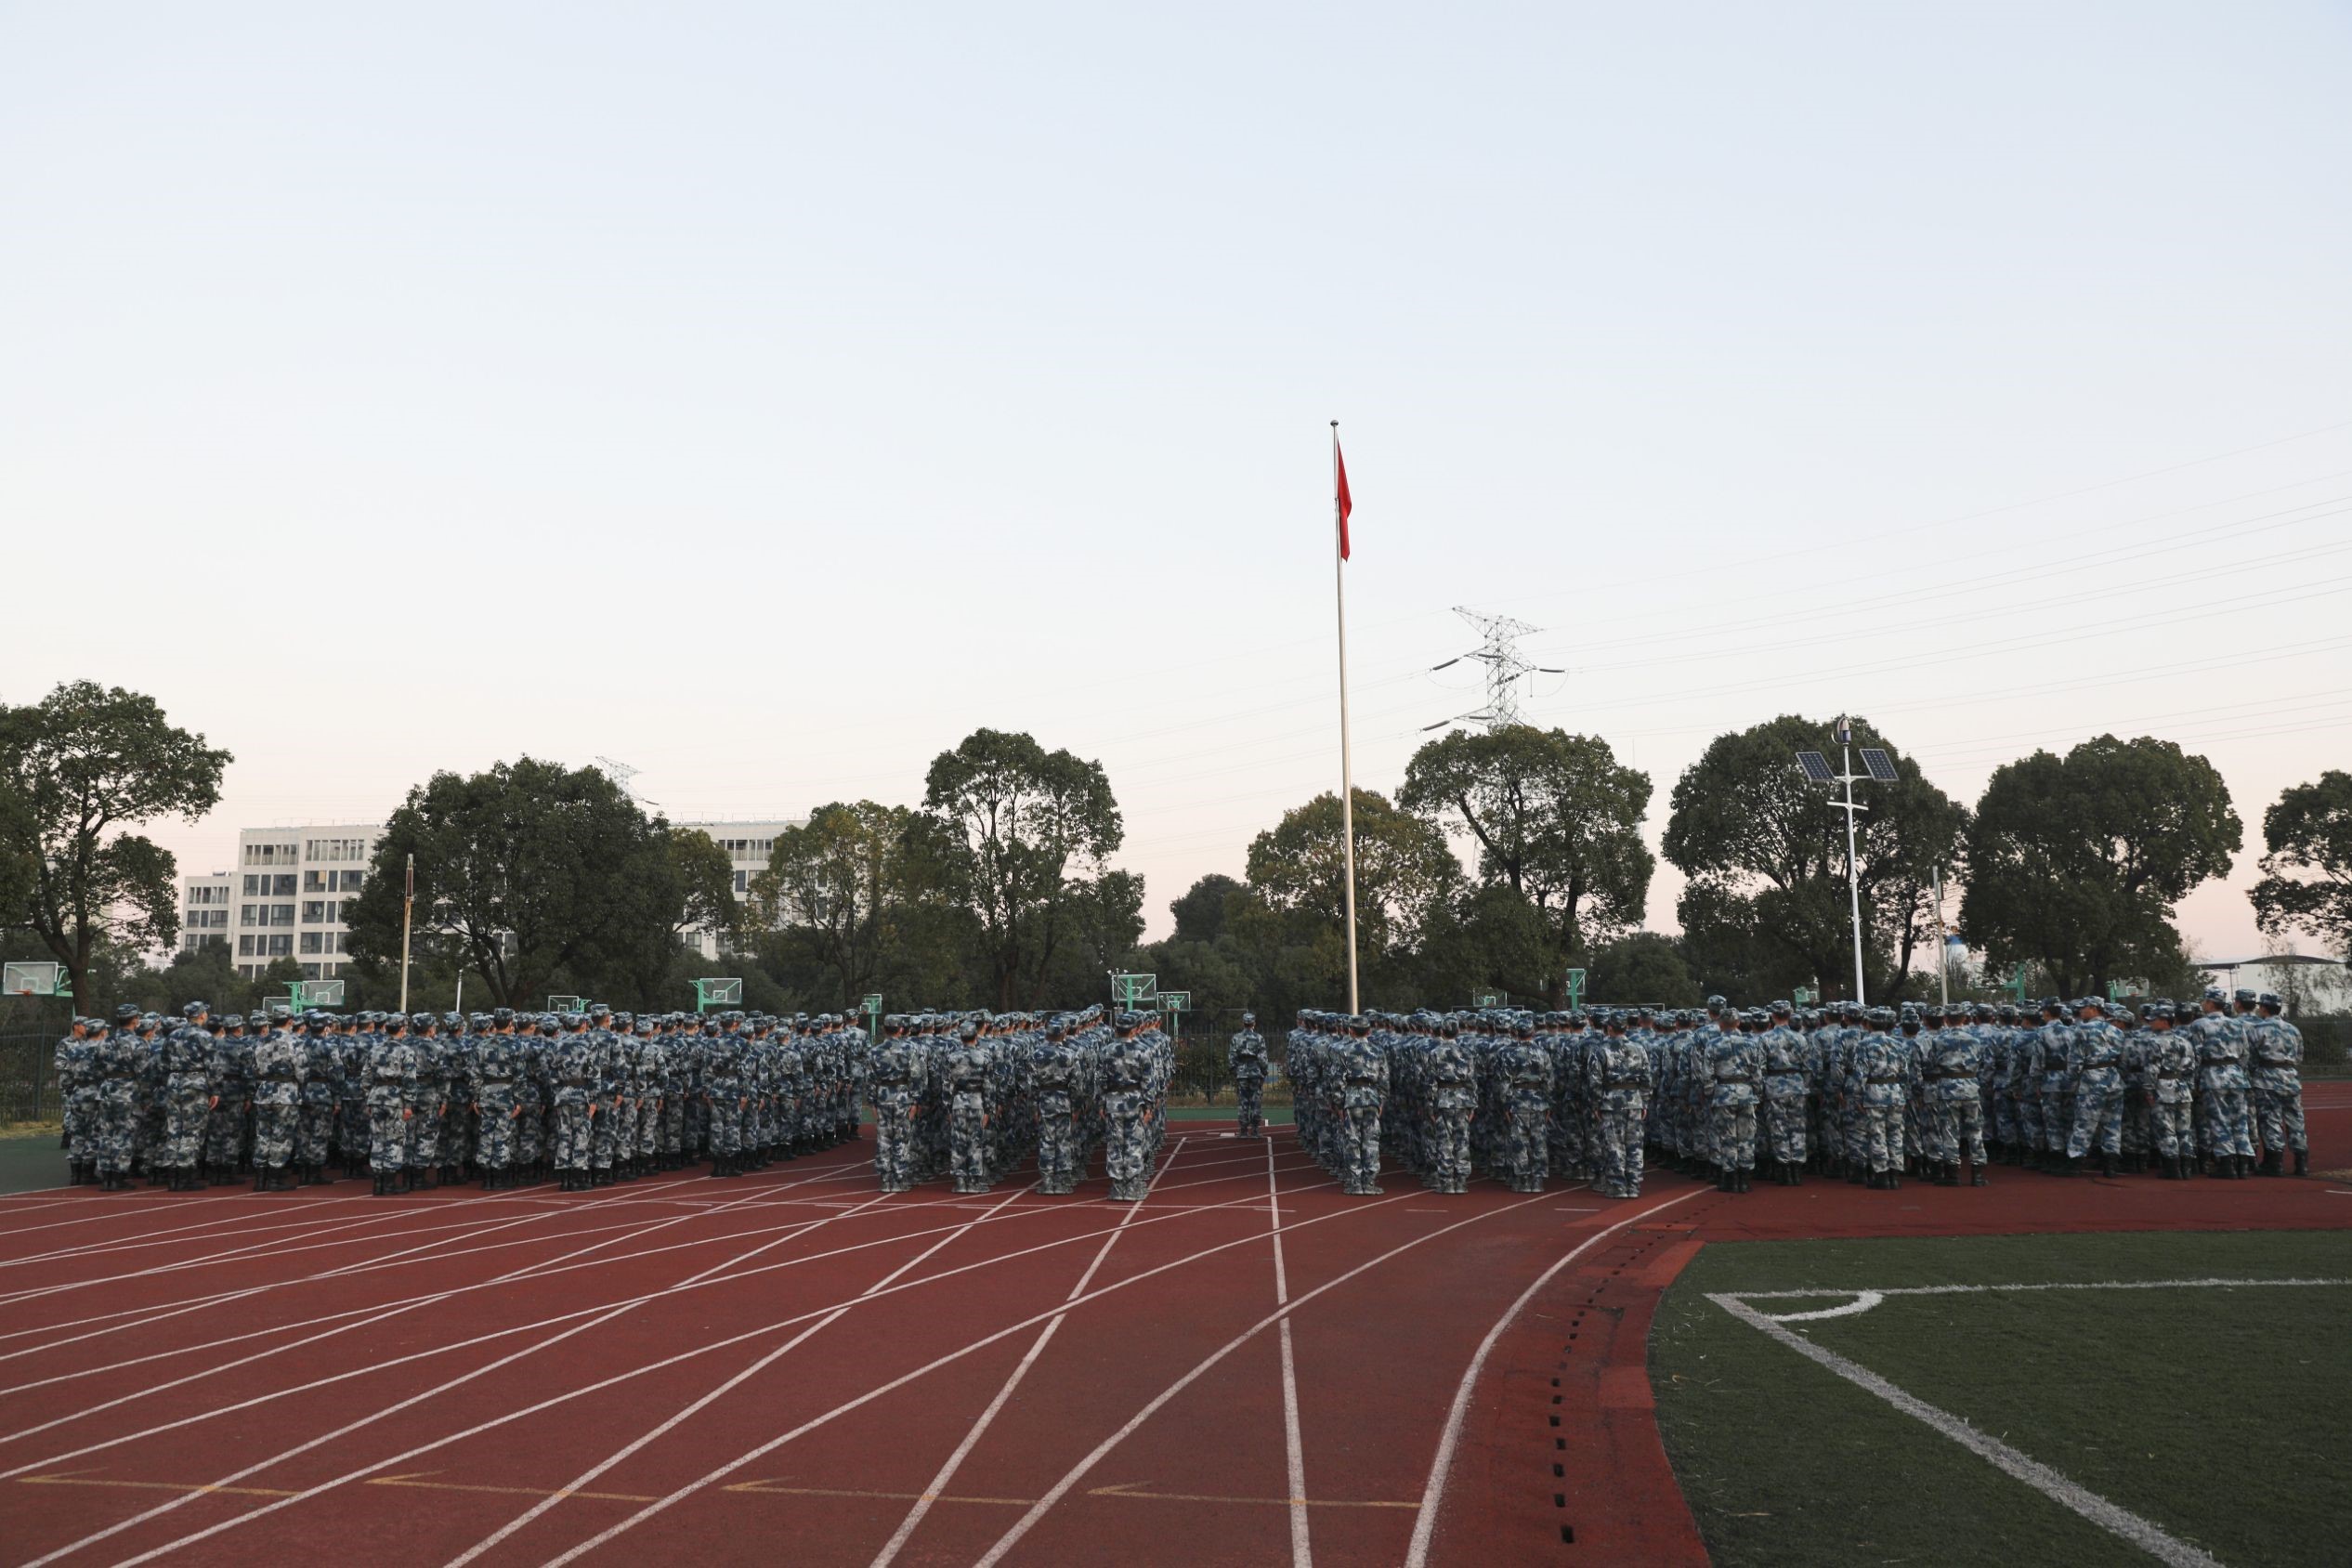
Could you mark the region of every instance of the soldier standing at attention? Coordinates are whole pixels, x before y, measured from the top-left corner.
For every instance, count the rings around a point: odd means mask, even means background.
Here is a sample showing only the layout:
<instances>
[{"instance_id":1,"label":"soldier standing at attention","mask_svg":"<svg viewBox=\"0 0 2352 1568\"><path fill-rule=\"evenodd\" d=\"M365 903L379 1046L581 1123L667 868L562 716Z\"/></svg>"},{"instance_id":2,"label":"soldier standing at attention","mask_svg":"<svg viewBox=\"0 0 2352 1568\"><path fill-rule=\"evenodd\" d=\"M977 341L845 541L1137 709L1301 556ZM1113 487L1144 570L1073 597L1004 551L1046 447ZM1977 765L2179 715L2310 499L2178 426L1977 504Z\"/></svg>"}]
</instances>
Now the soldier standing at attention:
<instances>
[{"instance_id":1,"label":"soldier standing at attention","mask_svg":"<svg viewBox=\"0 0 2352 1568\"><path fill-rule=\"evenodd\" d=\"M414 1110L414 1096L418 1075L414 1048L408 1037L406 1019L399 1013L387 1014L368 1051L366 1097L369 1131L370 1164L375 1196L390 1196L412 1186L412 1175L408 1167L409 1125Z\"/></svg>"},{"instance_id":2,"label":"soldier standing at attention","mask_svg":"<svg viewBox=\"0 0 2352 1568\"><path fill-rule=\"evenodd\" d=\"M2170 1000L2150 1003L2146 1016L2150 1035L2145 1048L2144 1070L2152 1104L2151 1140L2160 1161L2160 1173L2164 1179L2183 1180L2192 1176L2195 1159L2194 1090L2198 1055L2193 1037L2175 1027L2177 1011Z\"/></svg>"},{"instance_id":3,"label":"soldier standing at attention","mask_svg":"<svg viewBox=\"0 0 2352 1568\"><path fill-rule=\"evenodd\" d=\"M1717 1167L1717 1190L1729 1193L1747 1193L1755 1162L1757 1110L1763 1078L1764 1054L1760 1039L1764 1015L1755 1011L1723 1017L1718 1030L1707 1039L1706 1053L1699 1067L1705 1080L1708 1124L1707 1142Z\"/></svg>"},{"instance_id":4,"label":"soldier standing at attention","mask_svg":"<svg viewBox=\"0 0 2352 1568\"><path fill-rule=\"evenodd\" d=\"M2201 1064L2197 1095L2204 1110L2203 1141L2215 1179L2242 1179L2253 1163L2247 1097L2246 1046L2243 1026L2226 1011L2226 994L2216 987L2203 993L2202 1014L2192 1026Z\"/></svg>"},{"instance_id":5,"label":"soldier standing at attention","mask_svg":"<svg viewBox=\"0 0 2352 1568\"><path fill-rule=\"evenodd\" d=\"M1459 1022L1449 1016L1439 1022L1436 1039L1431 1047L1425 1065L1430 1086L1431 1188L1436 1192L1454 1195L1466 1194L1470 1173L1470 1127L1476 1102L1475 1068L1467 1049L1459 1038Z\"/></svg>"},{"instance_id":6,"label":"soldier standing at attention","mask_svg":"<svg viewBox=\"0 0 2352 1568\"><path fill-rule=\"evenodd\" d=\"M552 1092L554 1117L550 1138L550 1160L559 1178L559 1192L585 1191L591 1184L590 1166L599 1065L584 1015L575 1013L564 1015L561 1034L550 1039L545 1054ZM725 1173L715 1167L713 1174Z\"/></svg>"},{"instance_id":7,"label":"soldier standing at attention","mask_svg":"<svg viewBox=\"0 0 2352 1568\"><path fill-rule=\"evenodd\" d=\"M1765 1142L1773 1178L1782 1185L1799 1185L1807 1156L1807 1099L1810 1073L1809 1052L1804 1037L1791 1026L1792 1006L1784 1000L1771 1003L1770 1026L1758 1037L1764 1089L1763 1104Z\"/></svg>"},{"instance_id":8,"label":"soldier standing at attention","mask_svg":"<svg viewBox=\"0 0 2352 1568\"><path fill-rule=\"evenodd\" d=\"M1368 1021L1360 1014L1346 1019L1346 1037L1340 1041L1341 1112L1344 1121L1345 1167L1342 1191L1353 1196L1376 1196L1383 1190L1377 1184L1380 1167L1380 1117L1387 1093L1389 1075L1386 1062L1370 1044Z\"/></svg>"},{"instance_id":9,"label":"soldier standing at attention","mask_svg":"<svg viewBox=\"0 0 2352 1568\"><path fill-rule=\"evenodd\" d=\"M1597 1114L1595 1161L1600 1189L1606 1196L1622 1198L1639 1197L1642 1185L1644 1123L1647 1098L1654 1078L1649 1053L1627 1039L1624 1015L1611 1011L1602 1016L1603 1034L1590 1045L1586 1055L1588 1099Z\"/></svg>"},{"instance_id":10,"label":"soldier standing at attention","mask_svg":"<svg viewBox=\"0 0 2352 1568\"><path fill-rule=\"evenodd\" d=\"M1149 1045L1137 1038L1139 1015L1128 1011L1118 1015L1114 1027L1114 1039L1104 1053L1104 1109L1106 1121L1105 1164L1111 1185L1109 1197L1116 1201L1141 1202L1148 1187L1147 1121L1154 1068Z\"/></svg>"},{"instance_id":11,"label":"soldier standing at attention","mask_svg":"<svg viewBox=\"0 0 2352 1568\"><path fill-rule=\"evenodd\" d=\"M2084 999L2076 1004L2077 1022L2069 1032L2069 1072L2073 1083L2074 1121L2068 1136L2066 1175L2080 1175L2084 1159L2096 1151L2099 1156L2102 1175L2115 1176L2121 1146L2123 1035L2104 1014L2103 1005L2094 999Z\"/></svg>"},{"instance_id":12,"label":"soldier standing at attention","mask_svg":"<svg viewBox=\"0 0 2352 1568\"><path fill-rule=\"evenodd\" d=\"M1548 1121L1550 1110L1552 1070L1549 1053L1535 1043L1533 1019L1522 1013L1513 1020L1510 1039L1496 1056L1504 1097L1502 1172L1511 1191L1525 1194L1541 1193L1548 1169Z\"/></svg>"},{"instance_id":13,"label":"soldier standing at attention","mask_svg":"<svg viewBox=\"0 0 2352 1568\"><path fill-rule=\"evenodd\" d=\"M93 1031L103 1031L104 1025L78 1014L73 1017L69 1035L60 1040L54 1053L61 1108L64 1145L69 1155L69 1185L87 1184L96 1181L96 1160L93 1136L97 1109L96 1044L92 1038Z\"/></svg>"},{"instance_id":14,"label":"soldier standing at attention","mask_svg":"<svg viewBox=\"0 0 2352 1568\"><path fill-rule=\"evenodd\" d=\"M2292 1149L2293 1175L2308 1175L2309 1156L2299 1074L2305 1048L2299 1030L2283 1017L2283 1004L2278 995L2265 992L2254 1000L2259 1014L2247 1025L2247 1041L2251 1061L2251 1090L2264 1149L2258 1174L2276 1177L2282 1174L2282 1154Z\"/></svg>"},{"instance_id":15,"label":"soldier standing at attention","mask_svg":"<svg viewBox=\"0 0 2352 1568\"><path fill-rule=\"evenodd\" d=\"M1866 1030L1851 1051L1849 1071L1851 1088L1859 1111L1859 1140L1869 1171L1864 1184L1872 1189L1899 1190L1903 1156L1903 1111L1906 1078L1903 1066L1908 1054L1890 1031L1894 1015L1886 1008L1871 1008L1865 1014ZM1921 1026L1916 1014L1905 1014L1905 1031L1914 1032Z\"/></svg>"},{"instance_id":16,"label":"soldier standing at attention","mask_svg":"<svg viewBox=\"0 0 2352 1568\"><path fill-rule=\"evenodd\" d=\"M958 1026L956 1044L949 1048L943 1060L943 1074L948 1097L948 1129L953 1191L962 1196L985 1193L990 1184L987 1143L989 1118L987 1102L988 1056L976 1022L967 1018Z\"/></svg>"},{"instance_id":17,"label":"soldier standing at attention","mask_svg":"<svg viewBox=\"0 0 2352 1568\"><path fill-rule=\"evenodd\" d=\"M213 1039L206 1026L209 1007L202 1001L189 1001L183 1010L184 1024L171 1031L162 1045L163 1083L160 1096L164 1120L163 1133L154 1164L165 1174L169 1192L200 1191L204 1184L197 1175L213 1098L209 1068Z\"/></svg>"},{"instance_id":18,"label":"soldier standing at attention","mask_svg":"<svg viewBox=\"0 0 2352 1568\"><path fill-rule=\"evenodd\" d=\"M307 1063L304 1043L283 1027L274 1029L257 1047L254 1057L257 1081L255 1097L256 1119L255 1142L255 1192L292 1191L286 1169L293 1157L302 1091Z\"/></svg>"},{"instance_id":19,"label":"soldier standing at attention","mask_svg":"<svg viewBox=\"0 0 2352 1568\"><path fill-rule=\"evenodd\" d=\"M1268 1070L1265 1042L1256 1029L1254 1013L1244 1013L1241 1030L1232 1037L1228 1052L1228 1062L1236 1088L1236 1134L1242 1137L1263 1137L1262 1094Z\"/></svg>"},{"instance_id":20,"label":"soldier standing at attention","mask_svg":"<svg viewBox=\"0 0 2352 1568\"><path fill-rule=\"evenodd\" d=\"M907 1036L905 1018L892 1013L883 1019L882 1038L872 1057L867 1091L876 1118L875 1169L883 1193L904 1193L913 1186L916 1157L914 1111L920 1065L916 1048Z\"/></svg>"}]
</instances>

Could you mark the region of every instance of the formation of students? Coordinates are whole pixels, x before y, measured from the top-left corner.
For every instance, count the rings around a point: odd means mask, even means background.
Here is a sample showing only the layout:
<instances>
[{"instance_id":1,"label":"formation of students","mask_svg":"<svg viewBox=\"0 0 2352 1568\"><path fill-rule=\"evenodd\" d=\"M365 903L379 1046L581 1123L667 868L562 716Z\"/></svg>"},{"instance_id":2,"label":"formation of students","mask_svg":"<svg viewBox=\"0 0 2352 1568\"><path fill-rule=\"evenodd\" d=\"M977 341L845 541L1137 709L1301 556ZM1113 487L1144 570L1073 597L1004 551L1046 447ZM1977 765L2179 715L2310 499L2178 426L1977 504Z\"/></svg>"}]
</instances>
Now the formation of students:
<instances>
[{"instance_id":1,"label":"formation of students","mask_svg":"<svg viewBox=\"0 0 2352 1568\"><path fill-rule=\"evenodd\" d=\"M1713 997L1703 1011L1636 1007L1570 1011L1341 1015L1302 1011L1287 1042L1300 1140L1350 1192L1376 1192L1384 1152L1437 1192L1459 1192L1479 1173L1528 1192L1557 1176L1622 1196L1639 1193L1647 1157L1744 1193L1759 1169L1778 1184L1800 1184L1808 1171L1891 1190L1907 1175L1946 1185L1986 1185L1994 1162L2073 1176L2096 1164L2103 1173L2234 1179L2309 1169L2299 1077L2304 1044L2276 994L2210 989L2198 1005L2046 1000L2034 1010L1977 1002L1798 1010L1786 1002L1741 1011ZM1233 1047L1236 1064L1258 1054L1248 1030Z\"/></svg>"},{"instance_id":2,"label":"formation of students","mask_svg":"<svg viewBox=\"0 0 2352 1568\"><path fill-rule=\"evenodd\" d=\"M564 1015L505 1009L477 1013L270 1012L223 1019L217 1031L201 1000L172 1023L125 1005L111 1022L78 1018L57 1053L72 1182L124 1191L139 1179L181 1192L248 1179L264 1193L368 1173L379 1196L477 1180L493 1190L554 1177L565 1191L583 1190L710 1159L714 1176L730 1176L854 1138L868 1037L852 1021L831 1014L781 1018L745 1013L634 1015L601 1005Z\"/></svg>"}]
</instances>

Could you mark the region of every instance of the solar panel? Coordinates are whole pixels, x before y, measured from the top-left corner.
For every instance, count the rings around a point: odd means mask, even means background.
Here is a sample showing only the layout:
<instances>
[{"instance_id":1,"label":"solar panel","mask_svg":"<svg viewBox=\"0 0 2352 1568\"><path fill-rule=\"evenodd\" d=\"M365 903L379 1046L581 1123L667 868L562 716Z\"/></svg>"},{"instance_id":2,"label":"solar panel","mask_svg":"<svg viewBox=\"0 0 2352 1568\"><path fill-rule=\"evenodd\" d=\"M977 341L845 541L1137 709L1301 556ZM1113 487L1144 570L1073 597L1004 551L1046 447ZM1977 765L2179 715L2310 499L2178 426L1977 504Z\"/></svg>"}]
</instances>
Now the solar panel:
<instances>
[{"instance_id":1,"label":"solar panel","mask_svg":"<svg viewBox=\"0 0 2352 1568\"><path fill-rule=\"evenodd\" d=\"M1810 782L1820 783L1835 782L1836 777L1820 751L1806 751L1797 753L1797 761Z\"/></svg>"},{"instance_id":2,"label":"solar panel","mask_svg":"<svg viewBox=\"0 0 2352 1568\"><path fill-rule=\"evenodd\" d=\"M1880 781L1898 781L1900 776L1887 751L1877 748L1862 748L1860 753L1871 778Z\"/></svg>"}]
</instances>

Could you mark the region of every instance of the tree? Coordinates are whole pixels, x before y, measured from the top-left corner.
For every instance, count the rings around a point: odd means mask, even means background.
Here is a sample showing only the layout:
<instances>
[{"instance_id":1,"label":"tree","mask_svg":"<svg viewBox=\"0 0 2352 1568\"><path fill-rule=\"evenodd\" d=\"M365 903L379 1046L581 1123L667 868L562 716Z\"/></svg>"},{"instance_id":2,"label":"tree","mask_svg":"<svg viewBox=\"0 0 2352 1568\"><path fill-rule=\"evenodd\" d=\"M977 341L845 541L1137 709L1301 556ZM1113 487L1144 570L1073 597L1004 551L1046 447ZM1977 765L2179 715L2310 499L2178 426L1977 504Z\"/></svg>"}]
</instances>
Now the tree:
<instances>
[{"instance_id":1,"label":"tree","mask_svg":"<svg viewBox=\"0 0 2352 1568\"><path fill-rule=\"evenodd\" d=\"M1726 947L1744 951L1748 974L1771 982L1820 980L1833 995L1849 990L1852 960L1846 828L1827 789L1806 782L1794 754L1823 746L1831 726L1797 716L1784 716L1746 730L1720 735L1676 784L1664 853L1692 879L1678 908L1689 954L1698 960L1701 981L1723 990L1703 955ZM1899 777L1860 785L1856 858L1864 917L1865 978L1872 996L1900 998L1913 983L1912 961L1922 944L1933 945L1935 923L1928 892L1934 869L1953 864L1967 815L1865 721L1853 720L1854 743L1888 749Z\"/></svg>"},{"instance_id":2,"label":"tree","mask_svg":"<svg viewBox=\"0 0 2352 1568\"><path fill-rule=\"evenodd\" d=\"M1640 923L1654 861L1639 834L1653 788L1646 773L1618 764L1605 740L1525 725L1509 725L1481 732L1456 731L1427 744L1412 758L1397 804L1476 842L1480 879L1490 887L1504 887L1534 908L1548 938L1535 971L1512 988L1541 991L1555 1009L1565 1000L1565 969L1578 962L1591 944Z\"/></svg>"},{"instance_id":3,"label":"tree","mask_svg":"<svg viewBox=\"0 0 2352 1568\"><path fill-rule=\"evenodd\" d=\"M1696 1007L1705 995L1686 964L1674 939L1658 932L1635 932L1601 947L1592 956L1588 980L1588 996L1597 1003L1650 1003L1681 1008Z\"/></svg>"},{"instance_id":4,"label":"tree","mask_svg":"<svg viewBox=\"0 0 2352 1568\"><path fill-rule=\"evenodd\" d=\"M359 896L346 905L351 951L362 960L397 966L400 958L404 865L412 854L416 871L416 930L425 947L451 955L477 973L501 1005L536 1005L557 976L594 991L599 982L647 1006L667 966L682 915L693 897L666 822L647 816L604 774L524 757L467 777L445 771L412 788L378 841L371 871Z\"/></svg>"},{"instance_id":5,"label":"tree","mask_svg":"<svg viewBox=\"0 0 2352 1568\"><path fill-rule=\"evenodd\" d=\"M2144 975L2176 966L2182 940L2170 920L2175 906L2193 886L2228 872L2243 830L2217 770L2174 743L2145 737L2125 742L2110 734L2084 742L2061 758L2044 751L2004 766L1990 778L1967 835L1968 884L1959 918L1962 935L1998 969L2021 961L2042 965L2065 996L2088 994L2105 980Z\"/></svg>"},{"instance_id":6,"label":"tree","mask_svg":"<svg viewBox=\"0 0 2352 1568\"><path fill-rule=\"evenodd\" d=\"M2295 929L2311 934L2335 955L2352 960L2352 773L2329 769L2314 783L2289 787L2265 813L2263 875L2251 893L2258 926L2267 934L2280 937Z\"/></svg>"},{"instance_id":7,"label":"tree","mask_svg":"<svg viewBox=\"0 0 2352 1568\"><path fill-rule=\"evenodd\" d=\"M1461 881L1461 869L1438 827L1399 809L1376 791L1355 790L1352 805L1356 853L1354 884L1360 954L1392 958L1407 955L1433 909L1441 907ZM1336 792L1326 792L1285 814L1275 828L1256 835L1248 853L1249 890L1273 911L1304 913L1338 934L1343 956L1346 905L1341 810Z\"/></svg>"},{"instance_id":8,"label":"tree","mask_svg":"<svg viewBox=\"0 0 2352 1568\"><path fill-rule=\"evenodd\" d=\"M128 827L160 819L193 820L216 804L229 751L205 746L203 737L172 725L152 698L85 681L61 684L37 705L0 708L0 925L28 928L64 969L75 997L88 1003L93 956L103 943L141 950L168 947L177 935L177 895L174 856Z\"/></svg>"},{"instance_id":9,"label":"tree","mask_svg":"<svg viewBox=\"0 0 2352 1568\"><path fill-rule=\"evenodd\" d=\"M949 901L968 913L975 930L981 968L1000 1010L1040 1002L1057 954L1103 913L1104 860L1124 838L1120 814L1103 767L1063 750L1048 752L1030 735L979 729L934 760L927 776L924 809L936 830L944 889Z\"/></svg>"},{"instance_id":10,"label":"tree","mask_svg":"<svg viewBox=\"0 0 2352 1568\"><path fill-rule=\"evenodd\" d=\"M751 943L792 973L806 973L830 1005L849 1006L873 989L898 935L908 889L909 811L868 801L827 804L812 812L806 823L777 837L768 867L752 876L749 888Z\"/></svg>"},{"instance_id":11,"label":"tree","mask_svg":"<svg viewBox=\"0 0 2352 1568\"><path fill-rule=\"evenodd\" d=\"M1204 943L1213 942L1224 930L1231 898L1244 891L1244 883L1221 873L1211 873L1199 878L1184 895L1170 902L1169 908L1175 922L1175 936L1177 940Z\"/></svg>"}]
</instances>

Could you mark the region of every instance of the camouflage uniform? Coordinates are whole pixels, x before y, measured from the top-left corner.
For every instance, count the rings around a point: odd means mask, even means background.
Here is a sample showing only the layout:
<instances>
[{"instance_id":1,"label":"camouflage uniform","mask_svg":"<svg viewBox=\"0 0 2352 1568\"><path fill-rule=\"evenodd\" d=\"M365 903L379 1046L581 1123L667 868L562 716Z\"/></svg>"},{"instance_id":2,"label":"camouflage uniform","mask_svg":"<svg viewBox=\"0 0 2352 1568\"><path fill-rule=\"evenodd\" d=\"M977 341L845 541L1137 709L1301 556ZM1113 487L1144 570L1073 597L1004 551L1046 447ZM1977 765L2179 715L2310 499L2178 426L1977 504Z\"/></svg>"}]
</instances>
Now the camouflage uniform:
<instances>
[{"instance_id":1,"label":"camouflage uniform","mask_svg":"<svg viewBox=\"0 0 2352 1568\"><path fill-rule=\"evenodd\" d=\"M1254 1018L1245 1015L1243 1029L1233 1036L1228 1047L1228 1063L1236 1089L1236 1134L1245 1137L1263 1137L1262 1093L1268 1071L1266 1050L1263 1039L1254 1028Z\"/></svg>"},{"instance_id":2,"label":"camouflage uniform","mask_svg":"<svg viewBox=\"0 0 2352 1568\"><path fill-rule=\"evenodd\" d=\"M1802 1169L1808 1157L1807 1119L1810 1061L1807 1037L1790 1026L1790 1011L1786 1004L1774 1004L1771 1025L1758 1039L1762 1060L1765 1142L1774 1178L1783 1185L1801 1184Z\"/></svg>"},{"instance_id":3,"label":"camouflage uniform","mask_svg":"<svg viewBox=\"0 0 2352 1568\"><path fill-rule=\"evenodd\" d=\"M1763 1015L1752 1013L1744 1019L1725 1019L1707 1042L1706 1053L1698 1065L1705 1086L1708 1118L1707 1143L1718 1169L1718 1191L1748 1192L1756 1157L1756 1119L1763 1077L1764 1054L1758 1036Z\"/></svg>"},{"instance_id":4,"label":"camouflage uniform","mask_svg":"<svg viewBox=\"0 0 2352 1568\"><path fill-rule=\"evenodd\" d=\"M883 1020L883 1037L873 1055L867 1089L876 1119L875 1166L882 1190L886 1193L908 1191L916 1181L915 1117L919 1094L919 1049L906 1033L905 1019L894 1014Z\"/></svg>"},{"instance_id":5,"label":"camouflage uniform","mask_svg":"<svg viewBox=\"0 0 2352 1568\"><path fill-rule=\"evenodd\" d=\"M2261 1013L2247 1028L2251 1070L2251 1093L2264 1151L2259 1171L2267 1175L2280 1175L2283 1152L2293 1151L2294 1175L2308 1174L2308 1145L2299 1076L2305 1049L2299 1030L2283 1017L2279 997L2266 992L2257 1000Z\"/></svg>"},{"instance_id":6,"label":"camouflage uniform","mask_svg":"<svg viewBox=\"0 0 2352 1568\"><path fill-rule=\"evenodd\" d=\"M2242 1024L2223 1011L2223 993L2209 989L2205 1000L2207 1011L2189 1026L2198 1047L2200 1068L2197 1097L2203 1113L2202 1142L2216 1178L2241 1178L2247 1174L2253 1163L2252 1130L2249 1118L2245 1038Z\"/></svg>"},{"instance_id":7,"label":"camouflage uniform","mask_svg":"<svg viewBox=\"0 0 2352 1568\"><path fill-rule=\"evenodd\" d=\"M1875 1188L1899 1188L1904 1156L1903 1113L1908 1052L1888 1028L1893 1015L1885 1008L1874 1008L1866 1015L1868 1029L1853 1046L1849 1058L1849 1090L1858 1107L1859 1143L1869 1172L1866 1184ZM1920 1023L1914 1015L1906 1024L1915 1031Z\"/></svg>"},{"instance_id":8,"label":"camouflage uniform","mask_svg":"<svg viewBox=\"0 0 2352 1568\"><path fill-rule=\"evenodd\" d=\"M1643 1173L1643 1125L1648 1093L1654 1079L1649 1053L1627 1039L1623 1021L1613 1014L1604 1022L1604 1035L1587 1049L1585 1063L1588 1102L1597 1109L1596 1161L1599 1188L1606 1196L1626 1198L1640 1196Z\"/></svg>"},{"instance_id":9,"label":"camouflage uniform","mask_svg":"<svg viewBox=\"0 0 2352 1568\"><path fill-rule=\"evenodd\" d=\"M393 1013L369 1045L366 1095L370 1139L370 1161L376 1196L385 1196L411 1183L408 1168L409 1125L414 1112L419 1069L414 1046L408 1037L406 1019Z\"/></svg>"}]
</instances>

